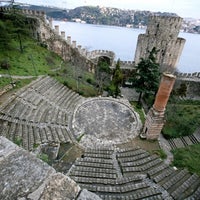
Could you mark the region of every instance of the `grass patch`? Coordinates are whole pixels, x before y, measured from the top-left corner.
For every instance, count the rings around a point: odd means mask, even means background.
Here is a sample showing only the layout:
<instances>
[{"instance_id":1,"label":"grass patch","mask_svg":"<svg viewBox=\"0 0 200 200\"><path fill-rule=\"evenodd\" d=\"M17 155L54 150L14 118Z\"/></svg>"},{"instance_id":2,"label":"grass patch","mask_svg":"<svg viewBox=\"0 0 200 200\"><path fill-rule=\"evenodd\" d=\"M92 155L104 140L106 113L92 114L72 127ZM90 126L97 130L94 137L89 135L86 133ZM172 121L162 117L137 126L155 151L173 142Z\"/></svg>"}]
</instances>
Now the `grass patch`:
<instances>
[{"instance_id":1,"label":"grass patch","mask_svg":"<svg viewBox=\"0 0 200 200\"><path fill-rule=\"evenodd\" d=\"M130 102L135 111L138 113L143 124L144 124L145 120L145 116L143 110L141 106L138 106L137 102L133 101L131 102Z\"/></svg>"},{"instance_id":2,"label":"grass patch","mask_svg":"<svg viewBox=\"0 0 200 200\"><path fill-rule=\"evenodd\" d=\"M163 158L163 160L167 158L167 157L166 153L161 149L157 149L159 150L152 150L151 153L154 154L158 155L162 160Z\"/></svg>"},{"instance_id":3,"label":"grass patch","mask_svg":"<svg viewBox=\"0 0 200 200\"><path fill-rule=\"evenodd\" d=\"M18 138L15 138L13 142L17 145L20 146L22 146L22 143L23 141L21 137L16 137Z\"/></svg>"},{"instance_id":4,"label":"grass patch","mask_svg":"<svg viewBox=\"0 0 200 200\"><path fill-rule=\"evenodd\" d=\"M25 86L26 85L28 85L31 81L35 80L35 78L27 79L13 79L1 77L0 80L0 89L3 89L5 87L12 84L10 83L13 82L14 84L14 88L10 89L13 90L14 90L14 91L19 89Z\"/></svg>"},{"instance_id":5,"label":"grass patch","mask_svg":"<svg viewBox=\"0 0 200 200\"><path fill-rule=\"evenodd\" d=\"M72 144L70 143L61 143L60 146L57 158L58 160L63 157L66 152L72 147Z\"/></svg>"},{"instance_id":6,"label":"grass patch","mask_svg":"<svg viewBox=\"0 0 200 200\"><path fill-rule=\"evenodd\" d=\"M169 103L167 107L166 114L166 122L163 129L163 135L167 138L173 138L190 135L194 133L195 130L199 127L200 123L200 101L193 101L190 100L186 101L180 101L176 103Z\"/></svg>"},{"instance_id":7,"label":"grass patch","mask_svg":"<svg viewBox=\"0 0 200 200\"><path fill-rule=\"evenodd\" d=\"M37 156L37 157L43 161L44 162L49 163L49 158L47 154L43 153L41 153L41 154Z\"/></svg>"},{"instance_id":8,"label":"grass patch","mask_svg":"<svg viewBox=\"0 0 200 200\"><path fill-rule=\"evenodd\" d=\"M0 89L4 88L5 86L10 85L11 81L11 79L10 78L0 77Z\"/></svg>"},{"instance_id":9,"label":"grass patch","mask_svg":"<svg viewBox=\"0 0 200 200\"><path fill-rule=\"evenodd\" d=\"M24 53L21 53L18 48L18 43L13 41L13 45L12 50L7 50L3 51L0 55L0 63L4 62L6 59L7 63L9 63L10 68L9 70L11 75L29 76L44 75L51 71L50 70L58 68L62 60L61 58L54 53L49 51L38 44L37 41L27 37L24 41L23 44L25 46ZM9 74L8 70L4 69L0 69L0 73L3 74Z\"/></svg>"},{"instance_id":10,"label":"grass patch","mask_svg":"<svg viewBox=\"0 0 200 200\"><path fill-rule=\"evenodd\" d=\"M200 144L195 144L197 145L193 145L186 147L188 148L182 148L174 150L172 152L174 156L174 158L173 165L174 165L179 168L187 168L191 173L195 173L199 175L200 177Z\"/></svg>"},{"instance_id":11,"label":"grass patch","mask_svg":"<svg viewBox=\"0 0 200 200\"><path fill-rule=\"evenodd\" d=\"M50 72L49 75L55 78L60 82L69 88L83 96L88 97L96 96L97 95L97 91L94 83L94 74L90 73L87 71L76 66L74 66L69 63L63 63L62 68L55 73L55 72ZM88 77L91 81L91 83L88 83Z\"/></svg>"}]
</instances>

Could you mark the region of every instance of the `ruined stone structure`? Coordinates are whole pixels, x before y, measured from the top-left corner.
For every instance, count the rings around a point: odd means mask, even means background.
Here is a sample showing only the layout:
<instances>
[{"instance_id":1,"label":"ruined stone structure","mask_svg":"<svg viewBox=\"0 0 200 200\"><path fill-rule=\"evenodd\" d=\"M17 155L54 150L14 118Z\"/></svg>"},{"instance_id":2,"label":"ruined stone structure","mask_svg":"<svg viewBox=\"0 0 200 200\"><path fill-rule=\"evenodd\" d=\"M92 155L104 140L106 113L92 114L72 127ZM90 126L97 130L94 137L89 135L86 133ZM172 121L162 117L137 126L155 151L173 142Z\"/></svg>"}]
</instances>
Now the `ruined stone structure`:
<instances>
[{"instance_id":1,"label":"ruined stone structure","mask_svg":"<svg viewBox=\"0 0 200 200\"><path fill-rule=\"evenodd\" d=\"M81 189L79 185L67 176L61 173L56 172L56 170L40 160L33 155L21 148L20 148L4 137L0 136L0 192L0 200L12 199L16 199L43 200L51 200L56 199L65 200L69 200L73 199L80 200L86 199L91 200L101 200L98 196L84 189Z\"/></svg>"},{"instance_id":2,"label":"ruined stone structure","mask_svg":"<svg viewBox=\"0 0 200 200\"><path fill-rule=\"evenodd\" d=\"M0 199L14 199L23 200L28 199L33 200L58 199L62 200L71 199L77 200L126 199L175 199L198 199L200 194L200 178L198 175L189 173L186 169L176 169L163 162L156 154L152 155L139 147L133 147L129 140L133 138L133 129L137 129L136 136L140 129L140 125L137 115L130 106L129 102L124 99L116 99L102 97L86 99L67 88L52 78L48 77L39 77L28 85L13 94L8 100L3 102L0 107ZM70 162L71 168L66 171L67 175L59 173L54 169L35 157L34 153L37 153L42 145L54 145L63 143L74 143L82 149L80 157L73 163ZM67 41L64 41L65 33L61 31L61 36L57 34L60 28L57 25L53 31L47 26L42 26L37 30L40 35L48 43L50 49L61 53L60 45L64 42L66 48L68 48L69 52L61 54L72 61L76 62L81 61L96 64L87 58L80 53L85 52L80 46L76 47L76 42L71 42L71 38L67 36ZM158 93L154 106L152 110L153 114L149 114L149 124L148 128L155 127L155 131L159 130L163 122L161 119L161 125L154 114L158 113L162 118L164 111L174 80L172 75L165 74ZM97 51L90 54L92 60L95 56L91 55L113 56L111 52L101 51ZM96 138L85 138L89 133L92 137L96 133ZM146 135L152 139L156 135ZM10 141L18 143L21 147L17 146ZM130 68L133 63L126 63ZM110 124L113 132L109 132ZM52 152L52 146L50 146L50 155ZM91 131L87 130L88 124ZM189 145L192 142L187 139ZM105 147L105 139L108 143ZM52 38L56 39L51 43ZM200 143L200 136L197 137ZM98 123L91 120L95 119ZM76 55L73 57L74 51ZM32 151L31 155L28 151Z\"/></svg>"},{"instance_id":3,"label":"ruined stone structure","mask_svg":"<svg viewBox=\"0 0 200 200\"><path fill-rule=\"evenodd\" d=\"M146 32L145 34L140 34L138 38L137 49L136 47L135 58L135 63L136 65L140 62L140 58L146 58L149 56L149 52L155 47L158 52L157 55L157 61L162 69L167 69L172 68L172 69L176 67L180 57L183 48L185 43L185 39L181 38L178 38L179 31L181 27L182 22L182 18L173 16L150 16Z\"/></svg>"},{"instance_id":4,"label":"ruined stone structure","mask_svg":"<svg viewBox=\"0 0 200 200\"><path fill-rule=\"evenodd\" d=\"M158 139L164 124L164 114L167 103L171 92L173 88L173 86L175 82L175 76L174 76L171 74L164 73L159 87L153 107L150 109L146 117L146 120L144 125L143 132L140 137L144 137L151 140Z\"/></svg>"}]
</instances>

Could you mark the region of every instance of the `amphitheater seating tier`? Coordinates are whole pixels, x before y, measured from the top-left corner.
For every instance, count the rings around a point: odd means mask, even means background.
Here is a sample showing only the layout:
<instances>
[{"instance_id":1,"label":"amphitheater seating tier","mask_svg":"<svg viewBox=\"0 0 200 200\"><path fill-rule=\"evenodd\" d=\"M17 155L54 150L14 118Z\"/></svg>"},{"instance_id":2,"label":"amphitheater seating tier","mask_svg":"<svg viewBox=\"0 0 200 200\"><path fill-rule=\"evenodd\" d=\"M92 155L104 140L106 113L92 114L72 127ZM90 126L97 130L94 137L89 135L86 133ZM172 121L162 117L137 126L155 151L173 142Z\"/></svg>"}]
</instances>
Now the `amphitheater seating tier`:
<instances>
[{"instance_id":1,"label":"amphitheater seating tier","mask_svg":"<svg viewBox=\"0 0 200 200\"><path fill-rule=\"evenodd\" d=\"M15 142L20 139L22 139L22 146L26 149L32 151L34 147L39 144L51 142L57 142L62 143L71 142L74 140L74 136L68 131L68 119L69 115L73 112L74 107L78 104L78 102L83 100L84 98L69 89L54 79L48 76L44 77L40 77L24 88L20 90L7 101L0 106L0 124L1 132L0 134Z\"/></svg>"},{"instance_id":2,"label":"amphitheater seating tier","mask_svg":"<svg viewBox=\"0 0 200 200\"><path fill-rule=\"evenodd\" d=\"M186 170L178 170L165 164L162 160L155 155L152 155L139 147L131 148L109 148L103 147L94 149L86 148L82 157L77 159L68 173L70 177L76 181L81 187L97 194L103 199L108 200L123 199L121 200L134 199L146 199L151 200L165 199L169 200L176 199L199 199L200 193L200 178L195 174L191 174ZM7 101L0 106L0 135L4 136L13 141L20 144L27 150L32 151L40 144L53 142L60 143L72 143L75 139L74 135L69 130L69 116L73 114L74 109L80 102L84 101L84 98L70 90L49 76L39 78L20 90ZM176 139L168 140L171 149L182 147L200 142L199 132L192 135Z\"/></svg>"},{"instance_id":3,"label":"amphitheater seating tier","mask_svg":"<svg viewBox=\"0 0 200 200\"><path fill-rule=\"evenodd\" d=\"M77 159L73 166L69 172L69 176L77 182L83 188L95 193L105 200L110 199L191 199L197 196L200 185L200 178L195 174L191 174L186 170L177 170L169 166L156 156L150 154L144 150L139 148L117 149L108 149L103 150L99 149L85 149L85 151L81 158ZM115 159L116 159L123 177L119 177L117 172L118 168L115 165ZM140 155L146 155L143 157ZM128 177L127 173L128 170Z\"/></svg>"}]
</instances>

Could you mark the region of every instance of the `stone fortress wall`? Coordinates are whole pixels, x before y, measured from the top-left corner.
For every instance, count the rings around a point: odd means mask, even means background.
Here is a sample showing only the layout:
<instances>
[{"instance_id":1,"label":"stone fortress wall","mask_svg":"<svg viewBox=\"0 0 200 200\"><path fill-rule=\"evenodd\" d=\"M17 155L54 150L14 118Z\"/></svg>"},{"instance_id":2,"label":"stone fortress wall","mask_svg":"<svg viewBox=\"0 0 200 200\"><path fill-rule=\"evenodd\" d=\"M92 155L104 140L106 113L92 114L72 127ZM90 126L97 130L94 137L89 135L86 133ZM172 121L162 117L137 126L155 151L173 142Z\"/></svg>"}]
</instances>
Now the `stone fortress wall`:
<instances>
[{"instance_id":1,"label":"stone fortress wall","mask_svg":"<svg viewBox=\"0 0 200 200\"><path fill-rule=\"evenodd\" d=\"M181 38L178 38L178 36L182 21L182 18L178 17L170 16L150 16L148 26L145 34L140 34L138 37L138 41L134 61L120 61L120 66L126 74L130 71L134 71L135 67L139 62L141 57L145 58L148 57L148 52L155 46L158 51L157 55L157 59L161 67L161 68L165 69L170 67L175 69L179 60L181 53L185 43L185 39ZM86 69L90 72L94 73L98 62L99 57L106 57L110 59L111 66L109 67L114 68L116 65L115 56L114 52L105 50L100 50L88 51L80 45L77 45L76 41L71 39L71 35L66 38L66 34L64 31L60 31L58 24L53 27L51 18L48 22L44 11L26 10L24 9L19 11L29 17L33 17L39 20L38 27L36 31L42 41L47 44L49 50L53 51L62 57L64 60L72 62L72 64L80 66ZM200 72L190 73L182 73L176 72L175 74L178 80L190 82L200 82ZM4 7L0 7L0 12L10 12L12 8Z\"/></svg>"}]
</instances>

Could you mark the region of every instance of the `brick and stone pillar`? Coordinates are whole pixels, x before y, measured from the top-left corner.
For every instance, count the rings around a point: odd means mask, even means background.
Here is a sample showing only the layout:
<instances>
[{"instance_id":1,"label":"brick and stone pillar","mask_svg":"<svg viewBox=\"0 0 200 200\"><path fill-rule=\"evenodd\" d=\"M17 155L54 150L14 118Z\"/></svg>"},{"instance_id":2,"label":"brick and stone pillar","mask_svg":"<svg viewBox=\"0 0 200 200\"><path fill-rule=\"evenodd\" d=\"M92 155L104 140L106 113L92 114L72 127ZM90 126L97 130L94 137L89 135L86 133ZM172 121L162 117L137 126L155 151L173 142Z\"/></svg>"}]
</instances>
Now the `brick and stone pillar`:
<instances>
[{"instance_id":1,"label":"brick and stone pillar","mask_svg":"<svg viewBox=\"0 0 200 200\"><path fill-rule=\"evenodd\" d=\"M161 81L156 97L153 107L151 108L147 114L146 119L141 137L150 140L154 140L158 139L164 124L164 114L166 106L175 82L175 78L176 78L174 75L166 73L163 73L163 75Z\"/></svg>"}]
</instances>

